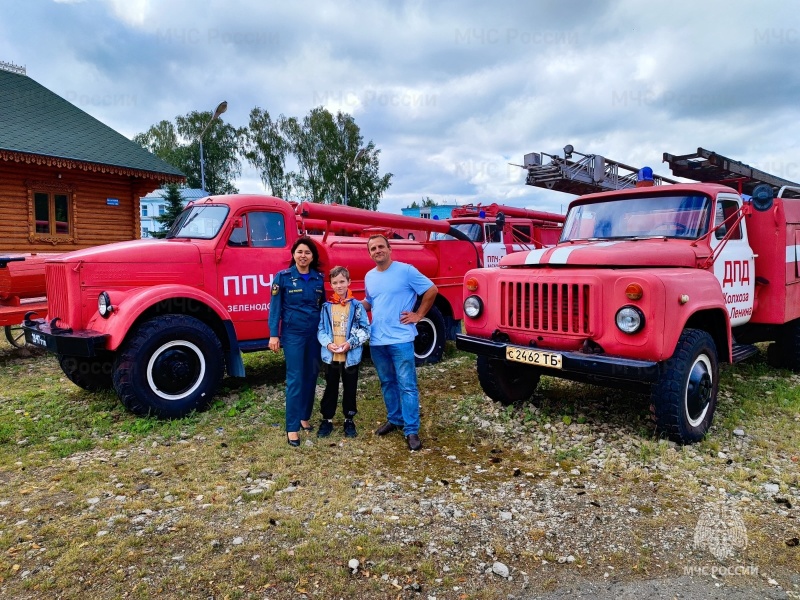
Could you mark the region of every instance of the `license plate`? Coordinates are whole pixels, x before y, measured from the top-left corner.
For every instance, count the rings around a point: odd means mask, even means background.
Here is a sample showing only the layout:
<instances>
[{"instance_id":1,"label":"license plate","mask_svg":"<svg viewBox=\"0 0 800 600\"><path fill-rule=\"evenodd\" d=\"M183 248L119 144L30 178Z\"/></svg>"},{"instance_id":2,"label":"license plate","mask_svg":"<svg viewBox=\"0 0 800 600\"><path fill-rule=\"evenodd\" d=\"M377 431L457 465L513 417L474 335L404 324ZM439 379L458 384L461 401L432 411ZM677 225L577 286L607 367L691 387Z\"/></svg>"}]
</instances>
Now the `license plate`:
<instances>
[{"instance_id":1,"label":"license plate","mask_svg":"<svg viewBox=\"0 0 800 600\"><path fill-rule=\"evenodd\" d=\"M537 349L512 346L506 347L506 359L512 361L542 367L558 369L562 369L562 358L561 354L549 352L545 352Z\"/></svg>"},{"instance_id":2,"label":"license plate","mask_svg":"<svg viewBox=\"0 0 800 600\"><path fill-rule=\"evenodd\" d=\"M38 333L29 332L29 343L43 347L47 347L47 342L46 337Z\"/></svg>"}]
</instances>

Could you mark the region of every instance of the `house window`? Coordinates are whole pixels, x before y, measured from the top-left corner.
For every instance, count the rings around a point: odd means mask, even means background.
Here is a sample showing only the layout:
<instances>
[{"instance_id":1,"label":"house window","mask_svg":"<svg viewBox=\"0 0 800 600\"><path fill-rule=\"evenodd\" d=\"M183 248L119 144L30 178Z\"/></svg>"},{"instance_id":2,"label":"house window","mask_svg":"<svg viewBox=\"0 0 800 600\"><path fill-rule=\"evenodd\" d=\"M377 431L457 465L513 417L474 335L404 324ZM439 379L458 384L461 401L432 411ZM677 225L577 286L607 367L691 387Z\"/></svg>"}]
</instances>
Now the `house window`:
<instances>
[{"instance_id":1,"label":"house window","mask_svg":"<svg viewBox=\"0 0 800 600\"><path fill-rule=\"evenodd\" d=\"M166 212L166 205L162 204L159 204L158 207L158 213L156 213L160 216L163 216Z\"/></svg>"},{"instance_id":2,"label":"house window","mask_svg":"<svg viewBox=\"0 0 800 600\"><path fill-rule=\"evenodd\" d=\"M66 243L73 243L77 241L77 236L75 230L75 202L74 191L71 186L54 181L26 181L28 197L28 240L32 243L46 242L54 245Z\"/></svg>"},{"instance_id":3,"label":"house window","mask_svg":"<svg viewBox=\"0 0 800 600\"><path fill-rule=\"evenodd\" d=\"M54 235L69 235L70 231L70 220L69 199L68 194L40 192L34 192L35 230L36 234Z\"/></svg>"},{"instance_id":4,"label":"house window","mask_svg":"<svg viewBox=\"0 0 800 600\"><path fill-rule=\"evenodd\" d=\"M142 204L141 209L141 216L146 217L148 216L148 205L146 204Z\"/></svg>"}]
</instances>

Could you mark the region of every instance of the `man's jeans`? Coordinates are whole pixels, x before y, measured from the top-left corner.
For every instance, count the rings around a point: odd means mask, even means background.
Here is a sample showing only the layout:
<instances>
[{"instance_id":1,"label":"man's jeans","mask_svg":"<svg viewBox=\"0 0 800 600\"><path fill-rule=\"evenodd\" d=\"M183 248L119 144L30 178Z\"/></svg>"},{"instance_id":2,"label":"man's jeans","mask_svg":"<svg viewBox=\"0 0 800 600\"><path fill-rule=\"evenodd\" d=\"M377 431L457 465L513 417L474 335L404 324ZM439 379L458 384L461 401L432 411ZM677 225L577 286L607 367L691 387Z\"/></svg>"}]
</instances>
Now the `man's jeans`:
<instances>
[{"instance_id":1,"label":"man's jeans","mask_svg":"<svg viewBox=\"0 0 800 600\"><path fill-rule=\"evenodd\" d=\"M388 421L399 427L403 427L404 435L418 434L420 425L419 406L419 400L413 342L397 344L376 346L370 345L370 354L380 380L382 392L387 411Z\"/></svg>"}]
</instances>

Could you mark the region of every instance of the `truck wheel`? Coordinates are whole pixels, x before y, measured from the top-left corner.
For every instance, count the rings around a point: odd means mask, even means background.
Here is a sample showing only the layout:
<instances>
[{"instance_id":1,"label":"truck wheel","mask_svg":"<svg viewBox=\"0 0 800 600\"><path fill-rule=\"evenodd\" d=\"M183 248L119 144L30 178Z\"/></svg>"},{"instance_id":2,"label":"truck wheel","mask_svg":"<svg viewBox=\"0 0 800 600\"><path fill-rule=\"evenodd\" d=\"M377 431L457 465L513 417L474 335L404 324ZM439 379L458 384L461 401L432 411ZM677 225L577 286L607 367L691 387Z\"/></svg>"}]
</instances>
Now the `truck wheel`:
<instances>
[{"instance_id":1,"label":"truck wheel","mask_svg":"<svg viewBox=\"0 0 800 600\"><path fill-rule=\"evenodd\" d=\"M446 338L445 324L444 319L439 309L434 306L428 312L423 319L416 324L417 330L417 335L414 341L414 349L416 365L420 365L437 363L441 361L443 356Z\"/></svg>"},{"instance_id":2,"label":"truck wheel","mask_svg":"<svg viewBox=\"0 0 800 600\"><path fill-rule=\"evenodd\" d=\"M113 387L112 373L113 369L113 359L109 357L80 357L64 355L58 355L59 364L62 370L69 380L83 389L92 392L107 390Z\"/></svg>"},{"instance_id":3,"label":"truck wheel","mask_svg":"<svg viewBox=\"0 0 800 600\"><path fill-rule=\"evenodd\" d=\"M113 376L114 387L125 407L136 415L152 415L161 418L181 418L194 411L200 411L208 407L222 379L224 372L224 359L220 341L210 327L196 318L184 315L161 315L141 324L129 336L120 351L116 363Z\"/></svg>"},{"instance_id":4,"label":"truck wheel","mask_svg":"<svg viewBox=\"0 0 800 600\"><path fill-rule=\"evenodd\" d=\"M800 320L794 320L783 325L780 330L779 339L768 347L768 361L772 367L787 368L794 371L800 371Z\"/></svg>"},{"instance_id":5,"label":"truck wheel","mask_svg":"<svg viewBox=\"0 0 800 600\"><path fill-rule=\"evenodd\" d=\"M26 343L24 332L21 325L15 326L4 326L5 336L8 342L15 348L23 348Z\"/></svg>"},{"instance_id":6,"label":"truck wheel","mask_svg":"<svg viewBox=\"0 0 800 600\"><path fill-rule=\"evenodd\" d=\"M485 394L495 401L507 406L520 401L527 401L532 397L540 379L540 375L535 369L520 365L514 365L502 360L493 359L483 356L477 356L477 372L480 384Z\"/></svg>"},{"instance_id":7,"label":"truck wheel","mask_svg":"<svg viewBox=\"0 0 800 600\"><path fill-rule=\"evenodd\" d=\"M667 434L670 439L680 444L696 443L702 439L710 427L716 406L719 381L719 370L716 346L710 335L705 330L687 329L682 332L673 356L662 365L662 373L659 380L651 388L651 411L659 431Z\"/></svg>"}]
</instances>

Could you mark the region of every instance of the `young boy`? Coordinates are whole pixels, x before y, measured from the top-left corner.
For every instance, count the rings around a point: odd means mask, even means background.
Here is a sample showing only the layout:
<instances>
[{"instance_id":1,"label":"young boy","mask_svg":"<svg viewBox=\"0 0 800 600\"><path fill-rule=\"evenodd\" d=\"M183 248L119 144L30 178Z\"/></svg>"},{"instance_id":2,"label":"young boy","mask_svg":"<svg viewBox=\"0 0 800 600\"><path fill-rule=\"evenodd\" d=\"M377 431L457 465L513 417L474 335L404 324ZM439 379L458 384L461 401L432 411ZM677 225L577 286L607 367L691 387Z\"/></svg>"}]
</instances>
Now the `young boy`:
<instances>
[{"instance_id":1,"label":"young boy","mask_svg":"<svg viewBox=\"0 0 800 600\"><path fill-rule=\"evenodd\" d=\"M370 334L368 318L361 302L355 299L349 289L350 281L349 271L345 267L337 266L330 270L330 281L333 293L330 301L323 304L318 329L318 339L321 345L321 359L327 364L326 387L321 402L322 421L317 432L317 437L328 437L333 429L332 419L336 411L340 377L343 385L342 408L345 417L344 432L346 437L354 437L358 434L353 419L357 412L356 401L356 392L358 377L358 370L363 350L362 346L369 338Z\"/></svg>"}]
</instances>

